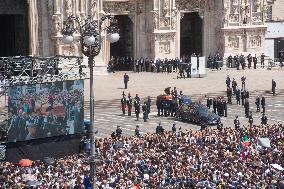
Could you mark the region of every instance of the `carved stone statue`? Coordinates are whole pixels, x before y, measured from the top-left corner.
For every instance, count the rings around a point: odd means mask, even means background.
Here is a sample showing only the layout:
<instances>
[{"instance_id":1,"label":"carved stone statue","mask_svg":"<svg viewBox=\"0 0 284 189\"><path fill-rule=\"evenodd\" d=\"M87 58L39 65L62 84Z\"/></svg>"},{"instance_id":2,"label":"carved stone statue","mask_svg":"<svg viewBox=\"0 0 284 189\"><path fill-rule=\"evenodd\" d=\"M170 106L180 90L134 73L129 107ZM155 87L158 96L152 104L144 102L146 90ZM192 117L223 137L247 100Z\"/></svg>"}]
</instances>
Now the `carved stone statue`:
<instances>
[{"instance_id":1,"label":"carved stone statue","mask_svg":"<svg viewBox=\"0 0 284 189\"><path fill-rule=\"evenodd\" d=\"M96 0L92 2L91 7L91 14L93 17L93 18L97 19L98 18L98 14L97 1Z\"/></svg>"},{"instance_id":2,"label":"carved stone statue","mask_svg":"<svg viewBox=\"0 0 284 189\"><path fill-rule=\"evenodd\" d=\"M66 15L68 15L72 14L72 0L65 0L64 6L65 4L65 9Z\"/></svg>"},{"instance_id":3,"label":"carved stone statue","mask_svg":"<svg viewBox=\"0 0 284 189\"><path fill-rule=\"evenodd\" d=\"M52 18L53 24L53 34L56 35L60 33L61 31L61 20L60 16L56 15L55 14Z\"/></svg>"}]
</instances>

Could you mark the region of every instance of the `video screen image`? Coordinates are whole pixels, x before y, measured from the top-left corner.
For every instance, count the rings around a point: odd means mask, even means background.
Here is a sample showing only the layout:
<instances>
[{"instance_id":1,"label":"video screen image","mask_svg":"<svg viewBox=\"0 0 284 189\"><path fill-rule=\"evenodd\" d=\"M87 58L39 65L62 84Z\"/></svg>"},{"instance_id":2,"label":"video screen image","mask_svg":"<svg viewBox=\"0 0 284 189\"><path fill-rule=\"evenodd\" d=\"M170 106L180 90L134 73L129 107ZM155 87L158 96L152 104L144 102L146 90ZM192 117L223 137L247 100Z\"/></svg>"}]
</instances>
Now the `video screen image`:
<instances>
[{"instance_id":1,"label":"video screen image","mask_svg":"<svg viewBox=\"0 0 284 189\"><path fill-rule=\"evenodd\" d=\"M61 81L50 83L36 84L32 85L16 86L10 87L8 93L8 121L7 125L8 135L8 141L22 141L34 139L79 133L83 132L84 126L84 81L82 80L71 80L69 81Z\"/></svg>"}]
</instances>

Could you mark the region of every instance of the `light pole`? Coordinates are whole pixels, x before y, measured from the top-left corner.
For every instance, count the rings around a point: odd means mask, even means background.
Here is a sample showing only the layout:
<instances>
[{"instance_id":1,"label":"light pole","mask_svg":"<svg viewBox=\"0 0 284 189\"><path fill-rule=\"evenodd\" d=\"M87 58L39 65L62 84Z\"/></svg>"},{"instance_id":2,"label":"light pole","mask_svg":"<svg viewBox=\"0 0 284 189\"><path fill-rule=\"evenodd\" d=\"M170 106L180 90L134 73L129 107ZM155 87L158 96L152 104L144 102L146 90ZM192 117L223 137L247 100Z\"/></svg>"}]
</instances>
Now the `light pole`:
<instances>
[{"instance_id":1,"label":"light pole","mask_svg":"<svg viewBox=\"0 0 284 189\"><path fill-rule=\"evenodd\" d=\"M77 24L79 28L81 50L84 55L88 57L88 62L90 78L90 127L88 131L88 136L90 140L91 144L90 165L90 175L92 184L94 189L96 188L96 176L95 153L95 143L94 145L95 140L94 119L94 103L93 80L93 75L94 59L100 52L102 44L102 31L106 29L110 43L118 42L120 36L118 35L119 30L117 26L116 27L116 22L113 16L109 15L105 15L100 18L100 20L93 20L91 16L88 16L84 23L80 21L79 17L75 17L74 15L70 15L63 23L63 27L62 31L63 37L63 43L71 44L74 40L73 35L75 31L75 24ZM105 20L110 20L110 25L102 30L102 25Z\"/></svg>"}]
</instances>

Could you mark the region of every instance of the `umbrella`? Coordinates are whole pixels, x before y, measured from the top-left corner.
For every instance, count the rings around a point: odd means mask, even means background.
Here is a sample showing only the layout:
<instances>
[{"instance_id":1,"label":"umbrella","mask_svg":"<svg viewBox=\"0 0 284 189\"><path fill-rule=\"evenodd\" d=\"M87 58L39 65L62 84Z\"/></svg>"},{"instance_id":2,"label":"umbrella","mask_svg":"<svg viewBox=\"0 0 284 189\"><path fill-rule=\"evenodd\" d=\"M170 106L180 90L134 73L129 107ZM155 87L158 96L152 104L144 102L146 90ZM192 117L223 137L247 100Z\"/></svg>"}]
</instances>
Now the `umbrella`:
<instances>
[{"instance_id":1,"label":"umbrella","mask_svg":"<svg viewBox=\"0 0 284 189\"><path fill-rule=\"evenodd\" d=\"M271 164L272 167L280 171L283 171L284 169L281 165L277 164Z\"/></svg>"},{"instance_id":2,"label":"umbrella","mask_svg":"<svg viewBox=\"0 0 284 189\"><path fill-rule=\"evenodd\" d=\"M260 146L265 147L269 148L267 147L271 147L269 138L258 138L257 140L257 144Z\"/></svg>"},{"instance_id":3,"label":"umbrella","mask_svg":"<svg viewBox=\"0 0 284 189\"><path fill-rule=\"evenodd\" d=\"M22 159L19 161L19 165L23 167L27 167L32 165L32 161L28 159Z\"/></svg>"},{"instance_id":4,"label":"umbrella","mask_svg":"<svg viewBox=\"0 0 284 189\"><path fill-rule=\"evenodd\" d=\"M35 187L39 185L40 184L39 181L35 180L28 180L26 184L28 186Z\"/></svg>"}]
</instances>

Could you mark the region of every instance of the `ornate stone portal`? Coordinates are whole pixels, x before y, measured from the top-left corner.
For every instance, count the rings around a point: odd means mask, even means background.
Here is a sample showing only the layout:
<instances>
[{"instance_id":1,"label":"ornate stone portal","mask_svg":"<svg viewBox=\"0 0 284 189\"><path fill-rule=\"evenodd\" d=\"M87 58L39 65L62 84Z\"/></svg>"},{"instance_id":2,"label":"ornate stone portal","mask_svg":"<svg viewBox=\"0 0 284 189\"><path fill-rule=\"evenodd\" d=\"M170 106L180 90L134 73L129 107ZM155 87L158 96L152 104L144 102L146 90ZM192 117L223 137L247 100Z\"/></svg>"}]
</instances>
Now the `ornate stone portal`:
<instances>
[{"instance_id":1,"label":"ornate stone portal","mask_svg":"<svg viewBox=\"0 0 284 189\"><path fill-rule=\"evenodd\" d=\"M269 9L274 0L166 0L149 0L145 1L137 0L26 0L29 4L30 42L30 54L37 55L48 56L56 54L75 55L82 55L80 49L78 31L75 35L76 42L71 45L63 44L61 32L63 21L69 14L74 14L83 20L88 15L92 15L96 20L103 14L128 15L133 23L133 50L135 58L143 57L146 58L174 58L180 56L180 24L184 14L192 12L198 12L202 22L202 55L205 56L218 52L226 56L230 54L241 53L254 53L261 54L264 50L264 35L266 31L266 27L265 23ZM105 37L103 44L102 53L97 57L96 62L102 66L106 65L110 57L110 45Z\"/></svg>"}]
</instances>

